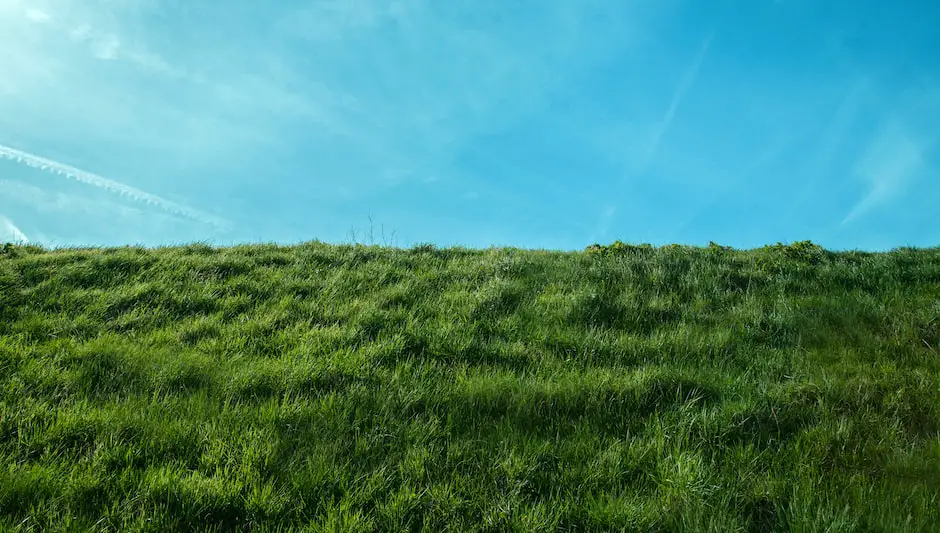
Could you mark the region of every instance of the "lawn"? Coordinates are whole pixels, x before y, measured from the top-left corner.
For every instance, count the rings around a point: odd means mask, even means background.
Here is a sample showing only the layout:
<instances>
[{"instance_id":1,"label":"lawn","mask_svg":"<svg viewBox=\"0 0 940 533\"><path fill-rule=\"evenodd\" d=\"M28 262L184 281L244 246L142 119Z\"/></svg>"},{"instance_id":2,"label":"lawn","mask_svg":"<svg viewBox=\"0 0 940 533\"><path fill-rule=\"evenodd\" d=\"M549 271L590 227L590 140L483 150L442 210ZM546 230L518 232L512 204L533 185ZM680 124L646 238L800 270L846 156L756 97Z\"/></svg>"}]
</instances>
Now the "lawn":
<instances>
[{"instance_id":1,"label":"lawn","mask_svg":"<svg viewBox=\"0 0 940 533\"><path fill-rule=\"evenodd\" d=\"M613 245L577 252L419 247L407 249L313 242L290 246L260 245L46 250L35 246L0 247L0 530L27 531L940 531L940 248L871 253L826 251L806 242L751 250Z\"/></svg>"}]
</instances>

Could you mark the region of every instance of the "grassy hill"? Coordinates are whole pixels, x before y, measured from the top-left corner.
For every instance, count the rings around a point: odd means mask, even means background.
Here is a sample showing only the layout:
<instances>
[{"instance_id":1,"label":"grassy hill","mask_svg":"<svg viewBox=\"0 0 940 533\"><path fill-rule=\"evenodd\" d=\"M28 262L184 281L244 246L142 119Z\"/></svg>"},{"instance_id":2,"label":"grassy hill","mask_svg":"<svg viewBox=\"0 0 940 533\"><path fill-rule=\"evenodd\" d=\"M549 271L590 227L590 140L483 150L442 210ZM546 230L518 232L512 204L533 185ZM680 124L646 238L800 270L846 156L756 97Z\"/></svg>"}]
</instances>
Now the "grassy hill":
<instances>
[{"instance_id":1,"label":"grassy hill","mask_svg":"<svg viewBox=\"0 0 940 533\"><path fill-rule=\"evenodd\" d=\"M829 252L806 242L745 251L722 248L594 246L583 252L335 246L315 242L299 245L45 250L27 246L0 247L0 529L30 531L82 530L433 531L936 531L940 521L940 249L898 249L889 253Z\"/></svg>"}]
</instances>

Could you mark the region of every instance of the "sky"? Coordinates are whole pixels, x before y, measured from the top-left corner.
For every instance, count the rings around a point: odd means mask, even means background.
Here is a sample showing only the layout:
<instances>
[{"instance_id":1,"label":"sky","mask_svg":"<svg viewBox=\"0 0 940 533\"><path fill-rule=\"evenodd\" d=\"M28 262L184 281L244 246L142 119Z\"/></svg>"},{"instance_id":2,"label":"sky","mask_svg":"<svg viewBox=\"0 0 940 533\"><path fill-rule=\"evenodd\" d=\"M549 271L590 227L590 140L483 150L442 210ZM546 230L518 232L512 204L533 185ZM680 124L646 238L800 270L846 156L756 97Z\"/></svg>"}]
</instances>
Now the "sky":
<instances>
[{"instance_id":1,"label":"sky","mask_svg":"<svg viewBox=\"0 0 940 533\"><path fill-rule=\"evenodd\" d=\"M940 247L940 2L848 0L281 0L277 2L162 0L0 0L0 241L28 241L48 247L251 243L358 242L406 247L421 243L449 246L577 250L596 242L708 245L709 240L743 249L809 239L831 249L885 250L901 246Z\"/></svg>"}]
</instances>

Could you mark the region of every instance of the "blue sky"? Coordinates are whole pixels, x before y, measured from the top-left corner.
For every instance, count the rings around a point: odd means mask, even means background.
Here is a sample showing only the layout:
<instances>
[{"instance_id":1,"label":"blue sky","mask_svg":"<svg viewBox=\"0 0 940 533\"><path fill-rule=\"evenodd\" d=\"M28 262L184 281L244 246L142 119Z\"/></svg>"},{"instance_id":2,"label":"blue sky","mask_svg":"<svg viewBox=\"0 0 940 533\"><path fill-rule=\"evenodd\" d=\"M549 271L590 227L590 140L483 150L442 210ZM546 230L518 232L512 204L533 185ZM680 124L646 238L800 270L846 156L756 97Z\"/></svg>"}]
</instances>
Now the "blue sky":
<instances>
[{"instance_id":1,"label":"blue sky","mask_svg":"<svg viewBox=\"0 0 940 533\"><path fill-rule=\"evenodd\" d=\"M809 239L836 250L940 245L940 58L940 3L934 1L702 0L351 0L198 2L187 0L0 0L0 240L27 240L50 246L311 241L368 241L371 216L374 240L406 246L422 242L473 247L508 246L572 250L612 241L705 245L711 240L741 248Z\"/></svg>"}]
</instances>

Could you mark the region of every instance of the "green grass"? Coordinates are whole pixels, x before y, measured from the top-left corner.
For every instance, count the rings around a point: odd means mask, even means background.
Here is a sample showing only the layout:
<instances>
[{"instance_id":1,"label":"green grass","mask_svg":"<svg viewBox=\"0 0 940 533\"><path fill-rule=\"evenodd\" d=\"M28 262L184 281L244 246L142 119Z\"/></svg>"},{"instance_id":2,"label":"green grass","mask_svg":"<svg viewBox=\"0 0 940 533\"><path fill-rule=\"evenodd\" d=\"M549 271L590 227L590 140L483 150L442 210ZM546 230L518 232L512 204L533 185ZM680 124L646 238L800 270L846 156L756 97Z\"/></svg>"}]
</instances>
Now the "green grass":
<instances>
[{"instance_id":1,"label":"green grass","mask_svg":"<svg viewBox=\"0 0 940 533\"><path fill-rule=\"evenodd\" d=\"M721 247L637 247L619 244L576 252L336 246L314 242L300 245L46 250L28 246L0 247L0 531L224 531L936 531L940 520L940 249L899 249L887 253L829 252L805 243L737 252Z\"/></svg>"}]
</instances>

